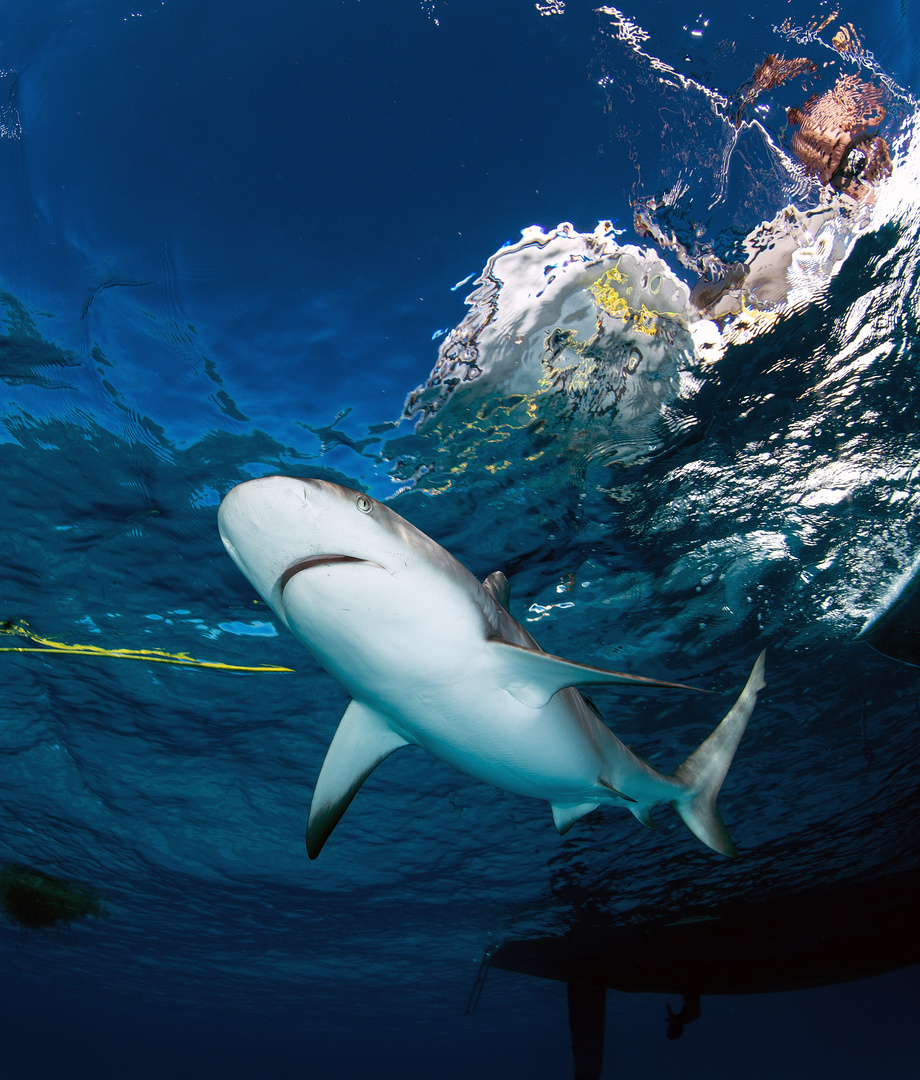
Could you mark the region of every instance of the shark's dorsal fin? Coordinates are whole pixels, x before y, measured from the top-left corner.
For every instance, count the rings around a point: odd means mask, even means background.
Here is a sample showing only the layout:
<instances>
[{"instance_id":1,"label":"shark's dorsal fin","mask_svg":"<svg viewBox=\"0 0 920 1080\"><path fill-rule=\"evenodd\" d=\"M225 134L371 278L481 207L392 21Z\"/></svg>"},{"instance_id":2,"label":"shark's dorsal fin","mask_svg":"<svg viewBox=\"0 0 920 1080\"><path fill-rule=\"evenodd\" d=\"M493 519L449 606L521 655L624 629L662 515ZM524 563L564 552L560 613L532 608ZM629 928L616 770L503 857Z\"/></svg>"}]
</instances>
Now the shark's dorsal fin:
<instances>
[{"instance_id":1,"label":"shark's dorsal fin","mask_svg":"<svg viewBox=\"0 0 920 1080\"><path fill-rule=\"evenodd\" d=\"M686 685L608 670L567 660L554 655L493 639L488 646L500 667L501 683L505 690L522 703L534 709L542 708L557 691L565 687L589 684L618 684L635 686L697 689Z\"/></svg>"},{"instance_id":2,"label":"shark's dorsal fin","mask_svg":"<svg viewBox=\"0 0 920 1080\"><path fill-rule=\"evenodd\" d=\"M392 729L386 717L356 700L352 700L345 711L326 754L313 794L306 833L306 844L309 857L315 859L339 820L364 781L377 766L394 751L409 743Z\"/></svg>"},{"instance_id":3,"label":"shark's dorsal fin","mask_svg":"<svg viewBox=\"0 0 920 1080\"><path fill-rule=\"evenodd\" d=\"M510 613L510 584L502 571L494 571L486 577L482 584L485 590L505 611Z\"/></svg>"}]
</instances>

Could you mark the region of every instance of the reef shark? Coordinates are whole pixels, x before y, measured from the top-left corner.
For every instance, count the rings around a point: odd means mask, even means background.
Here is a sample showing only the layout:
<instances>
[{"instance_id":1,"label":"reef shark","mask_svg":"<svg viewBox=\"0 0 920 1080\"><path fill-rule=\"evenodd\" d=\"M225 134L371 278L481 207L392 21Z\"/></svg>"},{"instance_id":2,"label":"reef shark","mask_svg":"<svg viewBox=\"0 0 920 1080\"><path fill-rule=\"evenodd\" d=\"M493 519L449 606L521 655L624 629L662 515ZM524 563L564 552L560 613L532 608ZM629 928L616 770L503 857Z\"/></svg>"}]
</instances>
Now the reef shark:
<instances>
[{"instance_id":1,"label":"reef shark","mask_svg":"<svg viewBox=\"0 0 920 1080\"><path fill-rule=\"evenodd\" d=\"M480 582L446 550L385 505L367 495L323 480L273 476L248 481L230 490L218 510L219 531L227 552L282 622L352 697L330 744L314 790L306 832L307 854L315 858L364 781L385 758L401 747L414 744L468 774L504 790L547 800L560 834L599 805L625 806L644 824L654 828L651 809L669 803L701 842L725 856L737 854L716 807L716 798L764 682L762 653L736 703L709 737L670 775L663 775L625 746L576 687L588 684L618 684L639 687L682 687L674 683L603 669L547 654L509 612L509 585L500 571Z\"/></svg>"}]
</instances>

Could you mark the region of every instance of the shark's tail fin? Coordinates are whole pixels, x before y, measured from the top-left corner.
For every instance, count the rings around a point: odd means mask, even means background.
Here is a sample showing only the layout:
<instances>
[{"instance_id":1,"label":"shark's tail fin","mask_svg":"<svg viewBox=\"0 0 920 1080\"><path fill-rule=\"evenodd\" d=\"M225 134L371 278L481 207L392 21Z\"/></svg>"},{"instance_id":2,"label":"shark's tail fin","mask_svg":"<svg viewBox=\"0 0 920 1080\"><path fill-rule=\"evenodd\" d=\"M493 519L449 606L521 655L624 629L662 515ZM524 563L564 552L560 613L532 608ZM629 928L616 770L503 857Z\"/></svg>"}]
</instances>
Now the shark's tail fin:
<instances>
[{"instance_id":1,"label":"shark's tail fin","mask_svg":"<svg viewBox=\"0 0 920 1080\"><path fill-rule=\"evenodd\" d=\"M686 786L686 791L671 803L691 831L710 848L726 856L735 857L737 851L719 814L716 804L716 799L754 707L758 691L764 688L764 661L765 653L761 653L741 694L733 707L718 726L673 774L679 780Z\"/></svg>"}]
</instances>

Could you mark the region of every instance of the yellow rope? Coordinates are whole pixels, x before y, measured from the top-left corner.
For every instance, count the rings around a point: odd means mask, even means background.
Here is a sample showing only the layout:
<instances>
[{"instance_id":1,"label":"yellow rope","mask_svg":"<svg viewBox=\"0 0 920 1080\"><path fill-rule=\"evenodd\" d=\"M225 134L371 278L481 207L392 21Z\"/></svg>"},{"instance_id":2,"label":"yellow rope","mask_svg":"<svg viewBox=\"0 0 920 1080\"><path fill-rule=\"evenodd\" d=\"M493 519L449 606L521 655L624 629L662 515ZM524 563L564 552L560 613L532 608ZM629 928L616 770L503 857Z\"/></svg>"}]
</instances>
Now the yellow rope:
<instances>
[{"instance_id":1,"label":"yellow rope","mask_svg":"<svg viewBox=\"0 0 920 1080\"><path fill-rule=\"evenodd\" d=\"M124 649L109 649L86 644L68 644L43 638L31 632L25 623L19 624L8 622L0 627L0 633L16 635L36 643L30 646L0 647L0 652L35 653L60 653L162 663L227 671L289 673L295 669L276 666L244 666L197 660L185 653L171 654L158 650Z\"/></svg>"}]
</instances>

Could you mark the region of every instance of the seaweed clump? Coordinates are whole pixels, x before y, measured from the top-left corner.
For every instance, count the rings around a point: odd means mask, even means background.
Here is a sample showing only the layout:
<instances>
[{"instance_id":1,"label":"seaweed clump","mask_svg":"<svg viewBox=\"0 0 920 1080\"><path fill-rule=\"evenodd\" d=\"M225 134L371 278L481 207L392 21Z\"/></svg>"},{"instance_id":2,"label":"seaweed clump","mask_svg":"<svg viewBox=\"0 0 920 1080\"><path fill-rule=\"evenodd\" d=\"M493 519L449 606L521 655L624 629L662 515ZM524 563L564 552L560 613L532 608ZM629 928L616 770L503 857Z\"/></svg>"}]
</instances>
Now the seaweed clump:
<instances>
[{"instance_id":1,"label":"seaweed clump","mask_svg":"<svg viewBox=\"0 0 920 1080\"><path fill-rule=\"evenodd\" d=\"M90 917L98 917L104 913L99 896L92 888L84 884L65 880L33 868L17 864L5 864L0 872L0 905L11 922L19 927L38 930L67 924Z\"/></svg>"}]
</instances>

